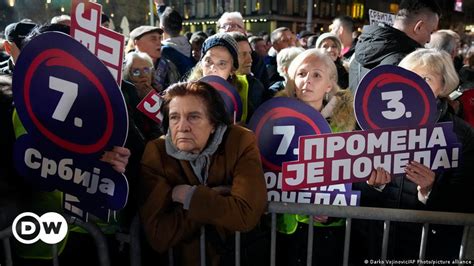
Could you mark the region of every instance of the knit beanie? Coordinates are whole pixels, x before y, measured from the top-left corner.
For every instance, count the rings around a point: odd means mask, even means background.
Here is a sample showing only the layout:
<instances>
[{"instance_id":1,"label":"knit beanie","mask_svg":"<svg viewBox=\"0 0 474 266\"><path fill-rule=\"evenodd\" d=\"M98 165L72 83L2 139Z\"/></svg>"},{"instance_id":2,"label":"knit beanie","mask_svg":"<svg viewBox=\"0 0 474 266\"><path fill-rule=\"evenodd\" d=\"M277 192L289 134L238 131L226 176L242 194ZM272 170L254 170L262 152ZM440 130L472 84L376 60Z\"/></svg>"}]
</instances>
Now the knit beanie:
<instances>
[{"instance_id":1,"label":"knit beanie","mask_svg":"<svg viewBox=\"0 0 474 266\"><path fill-rule=\"evenodd\" d=\"M225 33L217 33L207 38L203 44L201 51L201 59L202 59L208 50L214 47L218 46L222 46L228 49L233 59L233 65L235 69L239 69L238 56L238 47L237 43L234 38L232 38L229 34Z\"/></svg>"},{"instance_id":2,"label":"knit beanie","mask_svg":"<svg viewBox=\"0 0 474 266\"><path fill-rule=\"evenodd\" d=\"M329 39L333 40L334 44L335 43L339 50L340 52L342 49L342 44L339 38L335 34L328 32L326 33L324 33L319 36L316 42L315 48L320 48L320 46L324 40Z\"/></svg>"}]
</instances>

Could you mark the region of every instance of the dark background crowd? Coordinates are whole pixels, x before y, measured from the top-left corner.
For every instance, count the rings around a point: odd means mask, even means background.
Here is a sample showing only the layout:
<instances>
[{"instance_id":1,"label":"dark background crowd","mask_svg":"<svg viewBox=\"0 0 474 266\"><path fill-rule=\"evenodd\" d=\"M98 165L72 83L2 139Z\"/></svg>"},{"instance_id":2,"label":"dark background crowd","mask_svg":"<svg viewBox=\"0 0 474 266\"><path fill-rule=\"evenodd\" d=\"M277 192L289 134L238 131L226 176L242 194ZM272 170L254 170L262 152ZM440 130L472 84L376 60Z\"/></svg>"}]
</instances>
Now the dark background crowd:
<instances>
[{"instance_id":1,"label":"dark background crowd","mask_svg":"<svg viewBox=\"0 0 474 266\"><path fill-rule=\"evenodd\" d=\"M398 65L419 74L429 85L437 100L437 122L453 122L454 130L462 147L461 163L458 170L435 172L416 161L407 164L403 177L393 177L383 168L374 168L368 181L354 184L353 189L361 191L361 206L440 211L473 212L474 181L471 176L474 156L474 108L468 97L474 90L474 48L452 29L439 29L442 11L435 0L403 0L392 26L383 23L364 26L359 33L353 19L347 16L334 17L329 32L294 31L284 26L268 32L247 32L241 12L224 12L217 22L217 30L187 32L183 31L183 14L164 4L157 5L159 26L141 25L131 31L125 48L121 87L128 110L129 130L125 148L115 147L102 158L120 172L125 172L130 185L129 201L115 221L100 225L108 237L113 265L127 265L128 257L127 249L113 237L116 232L128 232L133 217L139 215L143 234L143 256L157 263L167 263L169 248L173 248L176 264L194 265L199 262L200 233L206 231L207 262L213 265L226 265L232 253L229 242L234 231L244 231L243 265L261 265L267 263L269 240L268 218L264 215L266 196L262 167L255 138L247 126L255 111L265 102L275 97L295 98L319 111L328 122L334 132L345 132L359 129L354 117L353 98L362 77L370 70L380 65ZM7 154L1 162L0 197L0 229L6 227L21 210L50 211L54 201L48 192L40 192L26 184L13 167L13 146L23 128L15 114L12 96L12 76L22 49L39 34L49 31L69 32L70 16L60 14L43 26L26 17L5 27L0 60L1 116L1 142ZM345 219L320 216L310 220L305 216L286 214L279 216L278 239L282 244L277 253L279 265L306 265L306 235L309 226L314 226L315 242L313 261L322 265L341 265L344 240ZM363 260L380 258L381 224L373 221L354 222L350 264L363 265ZM391 228L388 256L394 259L417 259L421 229L411 224L395 223ZM435 226L429 231L427 257L434 259L457 259L462 227ZM241 117L228 116L209 76L217 76L219 83L236 89L242 101ZM38 245L14 245L15 261L22 265L41 265L50 263L51 254ZM75 251L85 252L93 247L79 244L85 239L81 232L72 232L61 248L60 261L66 265L72 261L92 261ZM158 124L136 109L139 102L152 90L164 96L162 124ZM111 20L107 15L101 14L102 27L109 27ZM39 204L51 200L49 207Z\"/></svg>"}]
</instances>

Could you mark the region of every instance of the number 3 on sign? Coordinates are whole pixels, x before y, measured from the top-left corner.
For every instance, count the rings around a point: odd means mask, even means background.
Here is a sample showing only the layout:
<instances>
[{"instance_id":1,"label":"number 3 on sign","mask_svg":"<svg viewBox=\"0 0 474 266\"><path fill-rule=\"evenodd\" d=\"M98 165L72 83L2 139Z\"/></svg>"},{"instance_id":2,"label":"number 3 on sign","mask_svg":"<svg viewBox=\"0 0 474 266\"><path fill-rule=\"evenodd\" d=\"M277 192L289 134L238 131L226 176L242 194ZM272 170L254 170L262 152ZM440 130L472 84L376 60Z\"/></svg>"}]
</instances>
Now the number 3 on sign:
<instances>
[{"instance_id":1,"label":"number 3 on sign","mask_svg":"<svg viewBox=\"0 0 474 266\"><path fill-rule=\"evenodd\" d=\"M411 112L406 112L406 108L404 104L399 101L403 98L403 94L402 91L392 91L388 92L382 92L381 95L382 100L387 101L387 108L391 110L383 111L382 110L382 115L387 119L391 120L395 120L405 116L408 118L412 117L411 116Z\"/></svg>"}]
</instances>

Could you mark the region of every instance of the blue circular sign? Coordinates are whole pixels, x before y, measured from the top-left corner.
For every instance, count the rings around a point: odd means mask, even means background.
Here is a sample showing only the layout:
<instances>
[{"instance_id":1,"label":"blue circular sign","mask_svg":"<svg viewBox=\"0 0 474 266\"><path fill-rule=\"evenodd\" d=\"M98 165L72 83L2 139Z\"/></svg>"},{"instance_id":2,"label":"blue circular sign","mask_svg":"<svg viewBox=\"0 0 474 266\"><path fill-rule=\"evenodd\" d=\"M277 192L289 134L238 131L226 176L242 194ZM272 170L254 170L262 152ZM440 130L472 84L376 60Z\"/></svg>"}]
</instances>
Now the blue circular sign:
<instances>
[{"instance_id":1,"label":"blue circular sign","mask_svg":"<svg viewBox=\"0 0 474 266\"><path fill-rule=\"evenodd\" d=\"M210 75L211 76L206 76L200 79L200 81L207 83L218 91L222 98L227 112L232 121L237 122L241 121L243 107L242 109L242 103L241 98L235 87L230 83L224 79L218 76Z\"/></svg>"},{"instance_id":2,"label":"blue circular sign","mask_svg":"<svg viewBox=\"0 0 474 266\"><path fill-rule=\"evenodd\" d=\"M249 124L249 128L255 132L264 168L274 171L280 171L283 162L292 161L296 160L299 154L298 147L299 136L314 135L332 132L327 122L320 113L310 106L294 98L278 97L265 102L254 113Z\"/></svg>"},{"instance_id":3,"label":"blue circular sign","mask_svg":"<svg viewBox=\"0 0 474 266\"><path fill-rule=\"evenodd\" d=\"M364 130L406 126L404 127L412 127L430 125L436 123L436 101L433 93L428 84L419 76L412 72L397 66L388 65L384 65L375 68L366 74L360 83L355 94L354 107L356 117L360 127Z\"/></svg>"},{"instance_id":4,"label":"blue circular sign","mask_svg":"<svg viewBox=\"0 0 474 266\"><path fill-rule=\"evenodd\" d=\"M76 153L85 154L98 153L114 145L123 145L126 138L128 126L127 112L123 97L117 84L107 68L84 46L66 34L55 32L48 32L35 37L23 50L16 65L13 82L15 104L22 123L29 133L37 132L41 134L34 134L41 142L56 145L65 150Z\"/></svg>"}]
</instances>

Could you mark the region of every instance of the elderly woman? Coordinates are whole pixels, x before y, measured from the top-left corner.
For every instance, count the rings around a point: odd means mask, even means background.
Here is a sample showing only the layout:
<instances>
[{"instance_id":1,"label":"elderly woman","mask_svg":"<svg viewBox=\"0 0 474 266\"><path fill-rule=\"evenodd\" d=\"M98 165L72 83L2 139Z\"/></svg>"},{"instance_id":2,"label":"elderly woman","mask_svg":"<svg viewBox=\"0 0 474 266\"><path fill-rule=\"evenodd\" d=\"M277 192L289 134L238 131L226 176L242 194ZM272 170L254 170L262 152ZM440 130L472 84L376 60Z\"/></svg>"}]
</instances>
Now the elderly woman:
<instances>
[{"instance_id":1,"label":"elderly woman","mask_svg":"<svg viewBox=\"0 0 474 266\"><path fill-rule=\"evenodd\" d=\"M258 223L266 204L266 188L259 153L253 133L239 126L231 125L221 98L216 90L205 83L199 81L175 84L166 90L162 110L164 116L163 125L167 135L148 143L142 161L142 183L141 187L145 201L139 210L148 239L155 251L162 252L172 248L181 265L198 264L200 258L199 253L201 228L206 228L206 255L215 266L220 262L216 248L229 236L230 231L249 231Z\"/></svg>"},{"instance_id":2,"label":"elderly woman","mask_svg":"<svg viewBox=\"0 0 474 266\"><path fill-rule=\"evenodd\" d=\"M277 55L277 70L280 76L284 78L284 80L282 81L278 81L272 84L269 88L270 92L274 94L284 89L288 80L288 70L289 66L294 58L299 54L305 51L303 48L299 47L289 47L282 49Z\"/></svg>"},{"instance_id":3,"label":"elderly woman","mask_svg":"<svg viewBox=\"0 0 474 266\"><path fill-rule=\"evenodd\" d=\"M347 71L343 65L341 57L342 44L340 40L335 34L331 33L325 33L318 37L315 47L319 49L324 53L328 54L333 61L337 69L338 77L338 84L340 88L345 89L348 87L349 80L349 76Z\"/></svg>"},{"instance_id":4,"label":"elderly woman","mask_svg":"<svg viewBox=\"0 0 474 266\"><path fill-rule=\"evenodd\" d=\"M449 169L441 171L435 173L429 168L417 161L411 161L405 167L405 176L393 176L387 175L368 185L364 183L359 183L361 191L361 202L364 206L424 210L465 212L472 211L473 202L473 182L471 177L474 164L474 130L452 112L446 98L452 90L456 88L459 81L451 58L447 52L433 49L418 49L405 57L398 65L420 75L428 84L437 100L438 122L453 122L453 130L462 146L460 158L459 169ZM430 225L426 254L426 258L450 260L457 258L461 241L462 229L451 226ZM421 225L402 223L392 223L388 251L389 258L404 259L417 259L419 255L419 247L421 236ZM380 256L380 242L377 242L376 246L364 247L363 243L368 243L369 238L375 242L382 239L382 225L374 222L363 225L359 233L364 240L357 241L359 249L354 253L361 256L359 263L375 254ZM364 254L367 250L370 254Z\"/></svg>"},{"instance_id":5,"label":"elderly woman","mask_svg":"<svg viewBox=\"0 0 474 266\"><path fill-rule=\"evenodd\" d=\"M309 105L321 113L328 120L333 132L352 131L355 127L355 118L352 106L353 102L351 93L346 90L340 90L337 84L337 70L331 58L317 49L308 49L294 58L288 69L288 81L284 90L280 91L276 96L294 97ZM306 261L307 240L308 223L312 224L316 227L314 231L315 246L313 256L315 263L323 265L338 265L342 263L342 255L344 239L344 230L345 220L323 216L315 217L314 221L310 221L307 216L284 214L280 219L278 225L279 237L285 239L287 247L283 247L280 253L282 265L299 265L298 262Z\"/></svg>"},{"instance_id":6,"label":"elderly woman","mask_svg":"<svg viewBox=\"0 0 474 266\"><path fill-rule=\"evenodd\" d=\"M474 211L473 204L474 200L473 193L474 183L471 177L474 170L474 129L463 120L455 115L448 102L448 95L458 86L459 80L451 58L448 52L431 49L418 49L405 57L398 65L414 72L423 78L429 85L437 99L438 111L438 122L453 122L453 130L462 146L460 157L460 167L456 169L435 173L425 166L417 162L412 162L406 166L406 187L402 182L399 187L405 195L409 195L430 210L469 212ZM427 258L445 258L454 259L458 257L462 233L462 228L442 226L432 226L428 238ZM407 208L417 208L417 205L407 205L404 197L400 197L396 199ZM397 186L395 180L386 186ZM416 235L421 234L419 229Z\"/></svg>"},{"instance_id":7,"label":"elderly woman","mask_svg":"<svg viewBox=\"0 0 474 266\"><path fill-rule=\"evenodd\" d=\"M134 51L129 53L125 56L123 71L123 79L132 83L136 87L138 96L142 100L150 91L155 89L156 87L154 83L154 71L153 62L151 58L148 54L141 52Z\"/></svg>"}]
</instances>

